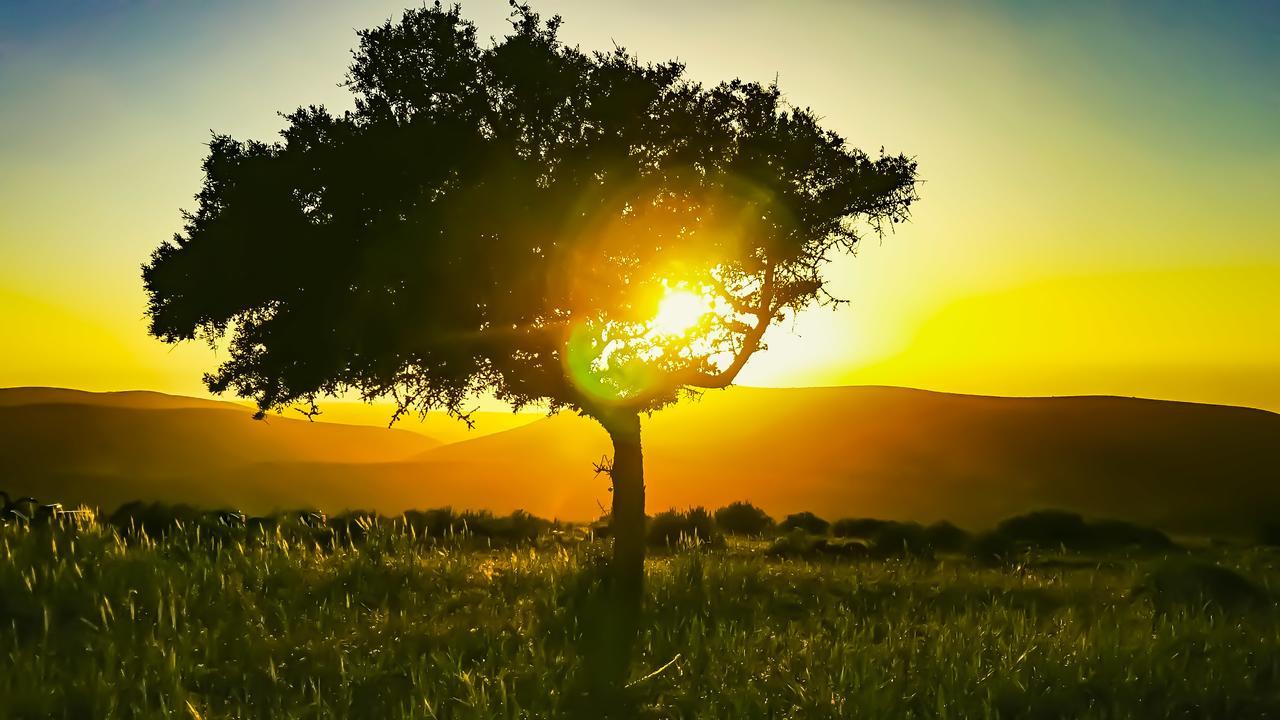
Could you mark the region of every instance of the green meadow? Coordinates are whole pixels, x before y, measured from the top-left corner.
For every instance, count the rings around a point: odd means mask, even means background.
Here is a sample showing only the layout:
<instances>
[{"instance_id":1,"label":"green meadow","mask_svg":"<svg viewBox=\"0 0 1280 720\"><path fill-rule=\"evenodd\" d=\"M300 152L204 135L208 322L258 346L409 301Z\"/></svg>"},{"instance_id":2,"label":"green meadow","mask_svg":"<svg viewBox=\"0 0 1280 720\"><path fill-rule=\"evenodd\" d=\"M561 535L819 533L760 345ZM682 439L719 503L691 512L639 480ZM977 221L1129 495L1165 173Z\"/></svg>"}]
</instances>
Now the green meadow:
<instances>
[{"instance_id":1,"label":"green meadow","mask_svg":"<svg viewBox=\"0 0 1280 720\"><path fill-rule=\"evenodd\" d=\"M258 527L190 521L153 534L84 518L52 524L11 524L0 529L0 716L18 718L525 718L617 716L663 718L1201 718L1276 717L1280 710L1280 627L1271 593L1280 580L1275 551L1256 547L1211 545L1141 555L1030 550L987 561L964 552L894 556L777 552L790 540L741 539L654 551L646 564L645 622L630 686L610 708L595 707L585 688L592 661L593 621L606 601L605 542L577 528L543 530L537 538L511 541L451 530L425 533L404 520L364 519L336 531L292 521Z\"/></svg>"}]
</instances>

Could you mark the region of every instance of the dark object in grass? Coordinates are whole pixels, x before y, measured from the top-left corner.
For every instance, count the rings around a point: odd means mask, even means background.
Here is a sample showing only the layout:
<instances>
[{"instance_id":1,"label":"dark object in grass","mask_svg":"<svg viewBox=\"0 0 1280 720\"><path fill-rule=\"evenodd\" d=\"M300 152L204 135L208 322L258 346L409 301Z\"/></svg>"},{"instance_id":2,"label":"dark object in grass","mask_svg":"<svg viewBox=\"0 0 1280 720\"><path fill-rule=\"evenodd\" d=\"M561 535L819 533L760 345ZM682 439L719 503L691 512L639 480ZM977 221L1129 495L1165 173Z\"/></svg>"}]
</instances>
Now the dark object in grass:
<instances>
[{"instance_id":1,"label":"dark object in grass","mask_svg":"<svg viewBox=\"0 0 1280 720\"><path fill-rule=\"evenodd\" d=\"M1147 575L1142 583L1134 587L1131 595L1149 597L1157 613L1168 614L1181 610L1215 609L1220 611L1235 612L1258 610L1271 605L1272 601L1264 589L1234 570L1207 561L1178 558L1160 562Z\"/></svg>"},{"instance_id":2,"label":"dark object in grass","mask_svg":"<svg viewBox=\"0 0 1280 720\"><path fill-rule=\"evenodd\" d=\"M744 501L738 501L716 510L714 514L715 523L718 530L725 533L738 535L759 536L774 526L774 520L760 508Z\"/></svg>"},{"instance_id":3,"label":"dark object in grass","mask_svg":"<svg viewBox=\"0 0 1280 720\"><path fill-rule=\"evenodd\" d=\"M798 529L814 535L825 535L830 527L830 523L810 512L805 511L789 515L778 525L782 530L789 531Z\"/></svg>"}]
</instances>

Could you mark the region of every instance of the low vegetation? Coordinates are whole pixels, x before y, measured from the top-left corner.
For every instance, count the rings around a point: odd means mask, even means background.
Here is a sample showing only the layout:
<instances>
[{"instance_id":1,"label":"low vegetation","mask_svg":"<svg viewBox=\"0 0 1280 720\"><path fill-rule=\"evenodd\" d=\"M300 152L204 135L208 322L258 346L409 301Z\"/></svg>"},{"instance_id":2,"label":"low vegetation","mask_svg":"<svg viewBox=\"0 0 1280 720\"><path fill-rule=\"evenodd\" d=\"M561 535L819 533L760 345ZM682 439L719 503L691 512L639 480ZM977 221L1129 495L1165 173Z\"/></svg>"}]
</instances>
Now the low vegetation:
<instances>
[{"instance_id":1,"label":"low vegetation","mask_svg":"<svg viewBox=\"0 0 1280 720\"><path fill-rule=\"evenodd\" d=\"M234 512L135 504L104 517L80 513L45 522L9 522L0 529L0 717L401 718L601 717L582 690L593 664L607 544L585 528L528 516L432 510L391 518L356 512L330 517L308 510L255 519ZM883 523L851 535L848 523L835 522L831 536L794 527L760 539L717 529L718 514L697 508L658 514L649 521L650 541L671 549L649 559L645 628L625 709L629 716L758 718L939 717L1273 717L1280 712L1280 628L1275 595L1280 579L1275 549L1260 547L1155 548L1102 525L1120 543L1063 542L1081 527L1061 517L1028 516L974 538L954 526ZM999 561L982 560L974 547L997 542L1008 550Z\"/></svg>"}]
</instances>

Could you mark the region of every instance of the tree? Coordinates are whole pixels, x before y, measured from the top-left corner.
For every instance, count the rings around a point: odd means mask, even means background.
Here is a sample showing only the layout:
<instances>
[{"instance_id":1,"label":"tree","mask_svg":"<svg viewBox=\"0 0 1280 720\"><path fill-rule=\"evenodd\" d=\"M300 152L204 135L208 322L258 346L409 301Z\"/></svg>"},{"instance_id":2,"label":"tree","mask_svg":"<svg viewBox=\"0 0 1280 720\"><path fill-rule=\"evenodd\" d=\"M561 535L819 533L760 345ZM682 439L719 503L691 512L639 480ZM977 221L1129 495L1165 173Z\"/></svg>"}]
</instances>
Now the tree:
<instances>
[{"instance_id":1,"label":"tree","mask_svg":"<svg viewBox=\"0 0 1280 720\"><path fill-rule=\"evenodd\" d=\"M204 184L182 232L156 249L144 270L152 333L167 342L200 339L226 343L226 360L205 379L209 389L255 399L261 413L297 404L317 413L317 398L354 391L367 400L391 398L402 413L441 410L466 421L468 398L486 393L519 408L533 404L576 411L597 420L611 437L615 454L604 466L612 481L613 565L621 602L637 614L643 578L644 494L640 417L695 391L730 386L773 324L809 305L839 303L827 290L826 260L855 249L860 233L905 220L915 196L915 162L900 155L870 157L820 125L813 112L787 104L777 87L736 80L709 86L690 81L679 62L643 63L622 49L589 54L558 40L559 16L544 21L526 6L513 4L511 34L484 47L457 8L435 4L360 33L346 82L355 109L338 114L314 105L290 113L280 141L269 143L214 135L204 165Z\"/></svg>"}]
</instances>

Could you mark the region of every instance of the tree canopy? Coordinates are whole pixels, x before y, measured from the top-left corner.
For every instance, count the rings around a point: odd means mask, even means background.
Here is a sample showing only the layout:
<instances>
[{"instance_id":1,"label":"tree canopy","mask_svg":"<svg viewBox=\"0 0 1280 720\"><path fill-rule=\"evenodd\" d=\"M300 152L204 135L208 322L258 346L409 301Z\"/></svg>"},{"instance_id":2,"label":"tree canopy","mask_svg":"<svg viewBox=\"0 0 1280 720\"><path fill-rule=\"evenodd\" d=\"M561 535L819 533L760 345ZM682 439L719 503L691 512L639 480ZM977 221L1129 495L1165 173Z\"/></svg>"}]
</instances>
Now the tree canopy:
<instances>
[{"instance_id":1,"label":"tree canopy","mask_svg":"<svg viewBox=\"0 0 1280 720\"><path fill-rule=\"evenodd\" d=\"M338 114L317 105L295 110L276 143L213 136L204 165L204 184L180 234L157 248L143 270L153 334L168 342L197 339L226 343L227 358L206 380L211 390L254 398L262 412L354 390L366 399L393 398L403 412L439 409L465 417L468 398L487 393L518 407L537 402L603 417L615 410L643 413L675 400L684 389L726 387L761 344L767 326L809 305L840 302L827 291L828 260L855 249L859 235L905 219L915 198L916 163L902 155L869 156L820 124L813 111L789 105L776 86L736 80L708 86L689 79L679 62L644 63L626 51L585 52L558 39L559 17L543 20L526 6L515 5L508 36L483 45L457 8L435 4L360 33L346 85L354 95L354 109Z\"/></svg>"}]
</instances>

